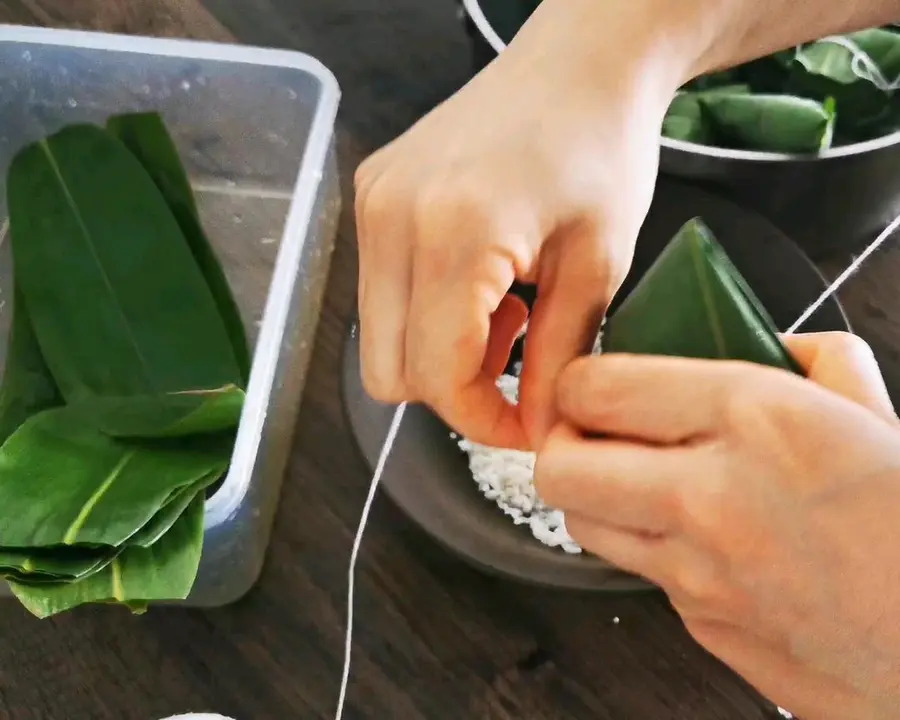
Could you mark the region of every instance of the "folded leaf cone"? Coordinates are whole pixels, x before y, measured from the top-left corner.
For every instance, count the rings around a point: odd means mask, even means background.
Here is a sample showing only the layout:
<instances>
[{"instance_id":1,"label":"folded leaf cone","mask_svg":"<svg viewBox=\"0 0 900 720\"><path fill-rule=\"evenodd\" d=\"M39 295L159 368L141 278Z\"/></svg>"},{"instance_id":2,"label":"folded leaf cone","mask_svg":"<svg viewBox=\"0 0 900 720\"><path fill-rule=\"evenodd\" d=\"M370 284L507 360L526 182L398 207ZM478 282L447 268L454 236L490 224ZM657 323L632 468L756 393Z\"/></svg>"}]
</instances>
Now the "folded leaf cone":
<instances>
[{"instance_id":1,"label":"folded leaf cone","mask_svg":"<svg viewBox=\"0 0 900 720\"><path fill-rule=\"evenodd\" d=\"M682 227L604 326L601 339L602 351L675 356L691 358L741 360L775 367L802 374L802 369L781 341L773 320L702 220L694 218Z\"/></svg>"}]
</instances>

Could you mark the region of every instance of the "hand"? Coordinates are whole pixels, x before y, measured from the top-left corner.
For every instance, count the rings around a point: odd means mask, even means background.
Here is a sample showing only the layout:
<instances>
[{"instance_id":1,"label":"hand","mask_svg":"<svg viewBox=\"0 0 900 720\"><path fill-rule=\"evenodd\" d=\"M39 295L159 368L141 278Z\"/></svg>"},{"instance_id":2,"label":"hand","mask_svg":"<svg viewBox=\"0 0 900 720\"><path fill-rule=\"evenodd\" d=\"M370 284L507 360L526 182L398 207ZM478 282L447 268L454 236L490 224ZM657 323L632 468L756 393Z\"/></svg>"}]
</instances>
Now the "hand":
<instances>
[{"instance_id":1,"label":"hand","mask_svg":"<svg viewBox=\"0 0 900 720\"><path fill-rule=\"evenodd\" d=\"M453 97L396 140L372 156L358 169L356 210L360 258L359 300L363 383L371 396L384 402L417 401L429 404L456 430L483 444L521 448L538 445L551 425L557 375L573 358L589 349L608 304L629 270L635 240L650 203L657 170L660 123L683 70L660 50L640 53L642 24L617 31L635 11L619 5L606 11L605 40L597 43L596 16L585 55L578 52L579 12L598 13L595 0L546 0L504 54ZM506 293L515 279L537 284L539 295L530 324L517 409L506 404L494 383L528 314L524 304Z\"/></svg>"},{"instance_id":2,"label":"hand","mask_svg":"<svg viewBox=\"0 0 900 720\"><path fill-rule=\"evenodd\" d=\"M774 369L741 363L613 354L576 360L562 375L558 389L559 411L565 423L555 427L536 463L536 484L544 501L565 511L568 530L582 546L624 569L645 577L665 590L693 637L771 699L807 720L896 718L900 692L900 583L897 555L900 539L900 428L873 356L864 341L843 332L786 338L787 344L808 373L808 379Z\"/></svg>"}]
</instances>

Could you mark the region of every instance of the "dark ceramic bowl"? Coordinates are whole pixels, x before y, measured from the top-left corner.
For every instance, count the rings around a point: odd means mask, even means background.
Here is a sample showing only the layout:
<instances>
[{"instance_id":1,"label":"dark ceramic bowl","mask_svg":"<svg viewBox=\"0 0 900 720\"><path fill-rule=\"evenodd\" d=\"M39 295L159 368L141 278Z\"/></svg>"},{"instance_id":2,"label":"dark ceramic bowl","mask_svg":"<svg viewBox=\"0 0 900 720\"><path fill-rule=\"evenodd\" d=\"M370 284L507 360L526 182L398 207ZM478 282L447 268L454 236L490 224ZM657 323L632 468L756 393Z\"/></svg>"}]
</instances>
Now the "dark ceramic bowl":
<instances>
[{"instance_id":1,"label":"dark ceramic bowl","mask_svg":"<svg viewBox=\"0 0 900 720\"><path fill-rule=\"evenodd\" d=\"M525 582L574 589L618 591L650 588L645 581L624 573L587 554L573 556L538 543L525 526L517 526L480 493L469 472L466 455L458 448L447 426L423 406L408 407L382 481L384 491L418 525L440 543L479 568ZM664 179L659 182L655 197L639 238L633 267L619 296L626 296L680 227L693 216L702 217L780 328L787 328L826 287L824 279L793 242L762 217L695 188ZM395 408L373 401L361 385L358 336L355 324L345 344L342 385L344 406L356 441L370 470L375 465ZM804 331L845 330L849 326L837 301L829 300L804 327Z\"/></svg>"},{"instance_id":2,"label":"dark ceramic bowl","mask_svg":"<svg viewBox=\"0 0 900 720\"><path fill-rule=\"evenodd\" d=\"M665 138L661 139L660 171L664 174L688 180L762 214L788 234L815 260L836 252L855 250L870 241L900 213L900 133L893 133L880 139L831 149L815 157L801 157L775 153L722 149ZM461 0L460 14L471 41L474 68L476 73L501 52L527 18L536 0Z\"/></svg>"}]
</instances>

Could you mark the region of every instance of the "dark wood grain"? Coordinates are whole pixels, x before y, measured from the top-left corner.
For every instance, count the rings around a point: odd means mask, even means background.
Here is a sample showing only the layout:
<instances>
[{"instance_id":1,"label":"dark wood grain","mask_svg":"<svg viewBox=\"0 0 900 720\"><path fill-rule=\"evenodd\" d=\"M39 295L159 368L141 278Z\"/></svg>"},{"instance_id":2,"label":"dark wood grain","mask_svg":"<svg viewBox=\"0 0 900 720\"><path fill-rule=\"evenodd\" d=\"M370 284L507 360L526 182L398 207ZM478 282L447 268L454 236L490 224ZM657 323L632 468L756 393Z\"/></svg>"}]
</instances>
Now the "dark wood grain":
<instances>
[{"instance_id":1,"label":"dark wood grain","mask_svg":"<svg viewBox=\"0 0 900 720\"><path fill-rule=\"evenodd\" d=\"M342 654L347 558L369 478L350 440L339 399L339 352L355 299L356 255L352 217L345 211L296 441L265 571L257 589L234 606L209 612L165 608L138 619L111 609L90 609L41 623L11 603L0 606L0 718L14 720L152 720L178 711L215 710L243 720L324 719L333 715ZM759 720L777 717L773 709L689 639L677 618L659 596L601 597L534 590L483 576L434 546L385 501L377 501L364 549L358 588L358 631L347 720ZM360 157L398 133L466 81L469 53L449 0L191 0L3 0L0 21L203 38L292 48L315 54L335 71L344 90L339 137L346 209L352 207L349 180ZM851 308L858 328L875 339L882 357L898 360L891 336L897 333L895 275L881 266L857 277Z\"/></svg>"}]
</instances>

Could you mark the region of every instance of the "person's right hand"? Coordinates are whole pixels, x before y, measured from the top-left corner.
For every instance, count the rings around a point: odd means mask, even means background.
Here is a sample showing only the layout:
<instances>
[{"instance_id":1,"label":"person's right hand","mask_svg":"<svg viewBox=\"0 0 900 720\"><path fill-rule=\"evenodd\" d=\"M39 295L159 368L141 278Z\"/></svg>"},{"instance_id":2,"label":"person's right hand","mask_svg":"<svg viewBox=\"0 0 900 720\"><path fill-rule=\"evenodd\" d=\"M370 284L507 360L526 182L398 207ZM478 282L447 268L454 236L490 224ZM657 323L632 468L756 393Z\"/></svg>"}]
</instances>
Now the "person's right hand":
<instances>
[{"instance_id":1,"label":"person's right hand","mask_svg":"<svg viewBox=\"0 0 900 720\"><path fill-rule=\"evenodd\" d=\"M564 512L568 533L585 550L664 589L695 639L772 701L809 720L895 720L900 693L900 577L893 569L900 511L900 425L872 350L859 337L837 332L790 336L784 340L807 376L743 362L608 353L574 361L561 376L558 389L560 418L535 464L535 487L545 503Z\"/></svg>"},{"instance_id":2,"label":"person's right hand","mask_svg":"<svg viewBox=\"0 0 900 720\"><path fill-rule=\"evenodd\" d=\"M547 0L500 58L455 95L361 165L356 176L360 268L359 291L363 382L371 397L386 402L413 401L427 403L457 431L481 443L502 447L538 447L551 424L555 382L563 367L589 348L610 300L629 270L634 242L649 205L656 180L660 126L667 106L682 78L679 66L655 51L637 52L642 28L626 5L613 3L602 36L598 36L595 0ZM494 384L525 321L527 308L507 293L513 280L537 283L538 299L529 322L518 409L507 405ZM588 57L576 53L579 7L592 6Z\"/></svg>"}]
</instances>

